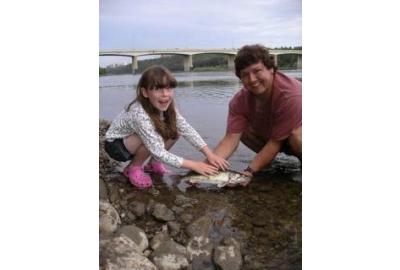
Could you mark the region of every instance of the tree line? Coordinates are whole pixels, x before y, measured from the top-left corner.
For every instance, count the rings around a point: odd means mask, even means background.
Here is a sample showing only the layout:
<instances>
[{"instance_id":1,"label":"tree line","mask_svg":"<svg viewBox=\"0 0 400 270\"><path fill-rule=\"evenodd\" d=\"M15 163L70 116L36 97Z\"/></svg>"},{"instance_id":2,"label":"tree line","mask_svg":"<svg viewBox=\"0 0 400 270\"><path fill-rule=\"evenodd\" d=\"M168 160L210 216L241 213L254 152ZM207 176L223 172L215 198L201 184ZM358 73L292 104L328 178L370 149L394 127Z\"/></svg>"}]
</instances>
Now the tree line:
<instances>
[{"instance_id":1,"label":"tree line","mask_svg":"<svg viewBox=\"0 0 400 270\"><path fill-rule=\"evenodd\" d=\"M194 55L192 59L193 63L193 67L192 71L228 71L227 55L215 54L200 54L198 55ZM168 55L157 58L138 61L138 68L136 73L141 73L148 67L155 64L162 65L174 72L184 71L183 63L184 57L183 55ZM99 75L122 74L128 74L132 73L132 67L130 63L125 65L110 65L105 68L99 67ZM297 55L291 54L286 55L278 55L278 69L297 69ZM274 49L301 49L301 47L280 47Z\"/></svg>"}]
</instances>

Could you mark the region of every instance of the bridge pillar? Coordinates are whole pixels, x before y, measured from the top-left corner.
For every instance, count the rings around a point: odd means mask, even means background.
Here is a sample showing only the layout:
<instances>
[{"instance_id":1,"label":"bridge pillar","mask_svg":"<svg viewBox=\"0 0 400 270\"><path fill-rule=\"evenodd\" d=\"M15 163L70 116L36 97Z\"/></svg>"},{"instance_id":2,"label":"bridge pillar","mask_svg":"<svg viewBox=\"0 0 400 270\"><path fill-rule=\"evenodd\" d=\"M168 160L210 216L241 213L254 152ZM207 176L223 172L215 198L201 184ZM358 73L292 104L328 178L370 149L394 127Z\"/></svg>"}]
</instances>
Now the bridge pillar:
<instances>
[{"instance_id":1,"label":"bridge pillar","mask_svg":"<svg viewBox=\"0 0 400 270\"><path fill-rule=\"evenodd\" d=\"M275 67L276 65L278 68L278 55L277 54L273 54L274 60Z\"/></svg>"},{"instance_id":2,"label":"bridge pillar","mask_svg":"<svg viewBox=\"0 0 400 270\"><path fill-rule=\"evenodd\" d=\"M228 69L233 70L234 68L234 61L235 55L228 55Z\"/></svg>"},{"instance_id":3,"label":"bridge pillar","mask_svg":"<svg viewBox=\"0 0 400 270\"><path fill-rule=\"evenodd\" d=\"M191 69L192 67L193 69L192 55L185 55L184 58L184 70L185 72L189 72Z\"/></svg>"},{"instance_id":4,"label":"bridge pillar","mask_svg":"<svg viewBox=\"0 0 400 270\"><path fill-rule=\"evenodd\" d=\"M301 69L302 67L302 55L300 54L298 54L297 59L297 69Z\"/></svg>"},{"instance_id":5,"label":"bridge pillar","mask_svg":"<svg viewBox=\"0 0 400 270\"><path fill-rule=\"evenodd\" d=\"M135 74L137 69L138 69L138 67L137 56L132 56L132 73Z\"/></svg>"}]
</instances>

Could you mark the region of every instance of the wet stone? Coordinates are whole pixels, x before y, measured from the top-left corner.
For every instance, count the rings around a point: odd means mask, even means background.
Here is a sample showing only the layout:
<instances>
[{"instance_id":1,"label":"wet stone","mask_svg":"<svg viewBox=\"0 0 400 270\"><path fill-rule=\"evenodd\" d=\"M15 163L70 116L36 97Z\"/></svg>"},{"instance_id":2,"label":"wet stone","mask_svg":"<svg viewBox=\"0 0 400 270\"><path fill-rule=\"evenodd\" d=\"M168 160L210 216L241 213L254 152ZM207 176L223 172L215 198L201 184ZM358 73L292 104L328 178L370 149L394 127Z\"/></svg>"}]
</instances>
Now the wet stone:
<instances>
[{"instance_id":1,"label":"wet stone","mask_svg":"<svg viewBox=\"0 0 400 270\"><path fill-rule=\"evenodd\" d=\"M164 204L157 203L156 205L155 203L154 209L152 215L157 219L163 221L171 221L175 219L175 217L173 211L167 208L168 207Z\"/></svg>"},{"instance_id":2,"label":"wet stone","mask_svg":"<svg viewBox=\"0 0 400 270\"><path fill-rule=\"evenodd\" d=\"M153 210L154 212L154 206L155 208L156 202L152 199L150 199L145 208L145 212L148 214L152 214Z\"/></svg>"},{"instance_id":3,"label":"wet stone","mask_svg":"<svg viewBox=\"0 0 400 270\"><path fill-rule=\"evenodd\" d=\"M216 270L216 269L212 261L207 258L204 258L204 256L198 256L200 257L196 258L191 262L189 267L188 270Z\"/></svg>"},{"instance_id":4,"label":"wet stone","mask_svg":"<svg viewBox=\"0 0 400 270\"><path fill-rule=\"evenodd\" d=\"M106 202L107 201L100 200L99 203L99 227L100 233L111 233L115 231L121 223L121 219L117 211L110 203Z\"/></svg>"},{"instance_id":5,"label":"wet stone","mask_svg":"<svg viewBox=\"0 0 400 270\"><path fill-rule=\"evenodd\" d=\"M130 238L125 235L123 235L108 239L100 240L100 269L114 270L118 269L154 270L158 270L153 263L141 253L138 247Z\"/></svg>"},{"instance_id":6,"label":"wet stone","mask_svg":"<svg viewBox=\"0 0 400 270\"><path fill-rule=\"evenodd\" d=\"M127 217L129 221L133 221L137 219L136 218L135 214L131 213L133 212L128 212L127 215Z\"/></svg>"},{"instance_id":7,"label":"wet stone","mask_svg":"<svg viewBox=\"0 0 400 270\"><path fill-rule=\"evenodd\" d=\"M167 221L168 230L169 228L170 234L171 236L175 236L179 233L181 225L178 223L173 221L169 221L168 223Z\"/></svg>"},{"instance_id":8,"label":"wet stone","mask_svg":"<svg viewBox=\"0 0 400 270\"><path fill-rule=\"evenodd\" d=\"M126 208L127 204L128 204L126 200L122 200L121 199L120 204L123 208Z\"/></svg>"},{"instance_id":9,"label":"wet stone","mask_svg":"<svg viewBox=\"0 0 400 270\"><path fill-rule=\"evenodd\" d=\"M177 194L179 195L176 195L175 203L176 205L184 208L187 207L192 207L193 205L198 203L198 201L197 199L189 198L181 194Z\"/></svg>"},{"instance_id":10,"label":"wet stone","mask_svg":"<svg viewBox=\"0 0 400 270\"><path fill-rule=\"evenodd\" d=\"M182 214L181 216L180 214L180 219L186 224L188 224L192 221L193 217L191 214Z\"/></svg>"},{"instance_id":11,"label":"wet stone","mask_svg":"<svg viewBox=\"0 0 400 270\"><path fill-rule=\"evenodd\" d=\"M134 225L127 225L121 227L116 231L116 235L121 235L123 234L127 236L136 243L141 253L144 250L148 247L148 240L146 235L144 231Z\"/></svg>"},{"instance_id":12,"label":"wet stone","mask_svg":"<svg viewBox=\"0 0 400 270\"><path fill-rule=\"evenodd\" d=\"M213 245L211 242L210 238L209 238L205 236L195 236L190 239L187 245L187 251L188 259L191 261L197 260L198 262L196 263L202 262L202 264L207 264L211 262L212 262L212 255Z\"/></svg>"},{"instance_id":13,"label":"wet stone","mask_svg":"<svg viewBox=\"0 0 400 270\"><path fill-rule=\"evenodd\" d=\"M129 204L129 209L131 209L134 214L138 217L142 217L145 213L146 207L145 209L145 204L141 202L135 201L134 201Z\"/></svg>"},{"instance_id":14,"label":"wet stone","mask_svg":"<svg viewBox=\"0 0 400 270\"><path fill-rule=\"evenodd\" d=\"M128 184L129 182L128 178L123 175L120 173L112 173L107 175L106 181L113 182L117 182L125 184Z\"/></svg>"},{"instance_id":15,"label":"wet stone","mask_svg":"<svg viewBox=\"0 0 400 270\"><path fill-rule=\"evenodd\" d=\"M170 209L173 211L177 214L179 214L183 212L185 210L183 208L176 206L174 206Z\"/></svg>"},{"instance_id":16,"label":"wet stone","mask_svg":"<svg viewBox=\"0 0 400 270\"><path fill-rule=\"evenodd\" d=\"M220 246L215 249L213 258L215 263L223 270L240 270L242 266L243 262L242 257L240 251L236 246L232 245L228 246Z\"/></svg>"},{"instance_id":17,"label":"wet stone","mask_svg":"<svg viewBox=\"0 0 400 270\"><path fill-rule=\"evenodd\" d=\"M189 225L187 226L186 231L190 237L208 235L209 232L212 225L212 221L211 217L206 215L206 216L201 217L193 222Z\"/></svg>"},{"instance_id":18,"label":"wet stone","mask_svg":"<svg viewBox=\"0 0 400 270\"><path fill-rule=\"evenodd\" d=\"M171 240L171 239L168 234L167 228L163 226L163 227L162 231L158 233L151 239L150 244L151 248L154 250L156 250L162 243L166 241Z\"/></svg>"},{"instance_id":19,"label":"wet stone","mask_svg":"<svg viewBox=\"0 0 400 270\"><path fill-rule=\"evenodd\" d=\"M189 265L186 255L186 248L180 245L172 240L169 240L164 242L151 254L152 260L157 267L158 270L180 270L186 269Z\"/></svg>"},{"instance_id":20,"label":"wet stone","mask_svg":"<svg viewBox=\"0 0 400 270\"><path fill-rule=\"evenodd\" d=\"M99 179L99 198L105 200L109 199L108 198L108 193L106 185L104 181L105 180Z\"/></svg>"}]
</instances>

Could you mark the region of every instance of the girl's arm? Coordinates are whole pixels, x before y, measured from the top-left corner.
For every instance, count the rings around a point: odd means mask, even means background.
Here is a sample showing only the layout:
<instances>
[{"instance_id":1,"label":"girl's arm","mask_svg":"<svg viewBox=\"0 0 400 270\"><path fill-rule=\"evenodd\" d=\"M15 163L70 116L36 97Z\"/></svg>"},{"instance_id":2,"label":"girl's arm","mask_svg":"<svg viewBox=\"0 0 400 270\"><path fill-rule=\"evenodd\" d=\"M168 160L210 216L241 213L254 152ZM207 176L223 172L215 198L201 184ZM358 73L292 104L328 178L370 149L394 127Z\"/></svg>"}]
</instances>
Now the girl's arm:
<instances>
[{"instance_id":1,"label":"girl's arm","mask_svg":"<svg viewBox=\"0 0 400 270\"><path fill-rule=\"evenodd\" d=\"M212 152L204 141L196 130L190 125L182 115L181 116L177 110L176 114L177 120L177 127L179 132L188 142L205 155L209 163L220 169L224 170L228 168L229 164L226 160L216 155Z\"/></svg>"},{"instance_id":2,"label":"girl's arm","mask_svg":"<svg viewBox=\"0 0 400 270\"><path fill-rule=\"evenodd\" d=\"M208 164L204 162L189 160L185 160L187 159L183 160L182 167L187 169L192 170L200 174L205 175L213 175L217 173L218 172L218 168L212 165Z\"/></svg>"}]
</instances>

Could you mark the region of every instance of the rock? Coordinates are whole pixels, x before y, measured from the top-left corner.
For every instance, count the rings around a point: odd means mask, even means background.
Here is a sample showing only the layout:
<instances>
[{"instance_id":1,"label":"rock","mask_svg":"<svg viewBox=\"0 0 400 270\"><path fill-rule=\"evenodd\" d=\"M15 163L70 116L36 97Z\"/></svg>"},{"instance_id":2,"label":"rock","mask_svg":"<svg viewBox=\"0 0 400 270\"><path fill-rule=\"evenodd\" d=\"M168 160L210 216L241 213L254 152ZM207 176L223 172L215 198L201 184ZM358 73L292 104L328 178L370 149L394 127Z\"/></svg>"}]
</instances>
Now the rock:
<instances>
[{"instance_id":1,"label":"rock","mask_svg":"<svg viewBox=\"0 0 400 270\"><path fill-rule=\"evenodd\" d=\"M108 193L106 185L103 179L99 178L99 199L106 200L108 199Z\"/></svg>"},{"instance_id":2,"label":"rock","mask_svg":"<svg viewBox=\"0 0 400 270\"><path fill-rule=\"evenodd\" d=\"M228 246L232 245L236 247L239 251L240 250L243 248L244 244L244 242L240 242L235 239L236 238L231 237L227 237L223 239L222 242L223 245Z\"/></svg>"},{"instance_id":3,"label":"rock","mask_svg":"<svg viewBox=\"0 0 400 270\"><path fill-rule=\"evenodd\" d=\"M213 257L214 262L223 270L240 270L242 266L243 262L241 254L239 249L234 245L231 245L227 246L218 246L215 250Z\"/></svg>"},{"instance_id":4,"label":"rock","mask_svg":"<svg viewBox=\"0 0 400 270\"><path fill-rule=\"evenodd\" d=\"M190 198L183 196L185 195L180 194L178 195L176 195L175 203L176 205L184 208L187 207L193 207L193 205L198 203L198 201L199 200Z\"/></svg>"},{"instance_id":5,"label":"rock","mask_svg":"<svg viewBox=\"0 0 400 270\"><path fill-rule=\"evenodd\" d=\"M213 246L209 238L205 236L195 236L189 240L187 247L187 252L188 258L190 262L195 261L197 265L200 262L206 265L211 263L212 265L212 254Z\"/></svg>"},{"instance_id":6,"label":"rock","mask_svg":"<svg viewBox=\"0 0 400 270\"><path fill-rule=\"evenodd\" d=\"M99 205L99 226L100 234L103 233L112 233L117 229L119 224L121 224L121 219L118 213L114 207L109 203L103 200L100 200Z\"/></svg>"},{"instance_id":7,"label":"rock","mask_svg":"<svg viewBox=\"0 0 400 270\"><path fill-rule=\"evenodd\" d=\"M121 196L117 189L113 188L112 187L109 191L109 198L110 202L114 204L114 205L119 204L119 203L121 200Z\"/></svg>"},{"instance_id":8,"label":"rock","mask_svg":"<svg viewBox=\"0 0 400 270\"><path fill-rule=\"evenodd\" d=\"M117 230L116 235L121 235L123 234L127 236L137 244L139 248L140 252L143 252L149 245L147 237L144 231L134 225L125 225L127 226L123 226Z\"/></svg>"},{"instance_id":9,"label":"rock","mask_svg":"<svg viewBox=\"0 0 400 270\"><path fill-rule=\"evenodd\" d=\"M171 239L168 234L168 231L167 226L164 225L162 228L162 231L156 234L152 239L150 243L151 248L154 250L155 250L164 242Z\"/></svg>"},{"instance_id":10,"label":"rock","mask_svg":"<svg viewBox=\"0 0 400 270\"><path fill-rule=\"evenodd\" d=\"M138 217L142 217L145 213L146 207L145 209L145 204L142 202L134 201L129 204L129 209Z\"/></svg>"},{"instance_id":11,"label":"rock","mask_svg":"<svg viewBox=\"0 0 400 270\"><path fill-rule=\"evenodd\" d=\"M170 221L175 220L175 217L173 211L167 208L168 207L164 204L156 203L154 207L154 210L152 214L156 219L163 221Z\"/></svg>"},{"instance_id":12,"label":"rock","mask_svg":"<svg viewBox=\"0 0 400 270\"><path fill-rule=\"evenodd\" d=\"M210 229L212 225L212 219L210 216L206 215L207 216L203 216L193 222L189 225L187 226L186 231L190 237L199 236L208 236Z\"/></svg>"},{"instance_id":13,"label":"rock","mask_svg":"<svg viewBox=\"0 0 400 270\"><path fill-rule=\"evenodd\" d=\"M139 251L139 247L128 237L125 234L111 239L100 240L100 269L109 270L123 270L127 269L144 270L157 270L156 266L147 258Z\"/></svg>"},{"instance_id":14,"label":"rock","mask_svg":"<svg viewBox=\"0 0 400 270\"><path fill-rule=\"evenodd\" d=\"M151 254L152 260L157 267L158 270L175 270L186 269L189 265L186 255L186 248L180 245L172 240L169 240L164 242Z\"/></svg>"},{"instance_id":15,"label":"rock","mask_svg":"<svg viewBox=\"0 0 400 270\"><path fill-rule=\"evenodd\" d=\"M199 257L193 260L190 264L188 270L214 270L216 269L212 261L209 261L201 256L199 256Z\"/></svg>"},{"instance_id":16,"label":"rock","mask_svg":"<svg viewBox=\"0 0 400 270\"><path fill-rule=\"evenodd\" d=\"M151 250L148 249L143 252L143 253L145 257L149 257L151 253Z\"/></svg>"},{"instance_id":17,"label":"rock","mask_svg":"<svg viewBox=\"0 0 400 270\"><path fill-rule=\"evenodd\" d=\"M129 221L133 221L136 220L136 216L131 212L128 212L127 217L129 220Z\"/></svg>"},{"instance_id":18,"label":"rock","mask_svg":"<svg viewBox=\"0 0 400 270\"><path fill-rule=\"evenodd\" d=\"M179 214L183 212L184 210L182 207L174 206L171 208L176 214Z\"/></svg>"},{"instance_id":19,"label":"rock","mask_svg":"<svg viewBox=\"0 0 400 270\"><path fill-rule=\"evenodd\" d=\"M155 208L156 202L152 199L150 199L145 208L145 212L148 214L152 214L153 210L154 212L154 206Z\"/></svg>"},{"instance_id":20,"label":"rock","mask_svg":"<svg viewBox=\"0 0 400 270\"><path fill-rule=\"evenodd\" d=\"M106 178L106 181L115 182L119 182L124 184L128 184L129 182L128 178L123 175L120 173L110 173L112 174L108 174Z\"/></svg>"},{"instance_id":21,"label":"rock","mask_svg":"<svg viewBox=\"0 0 400 270\"><path fill-rule=\"evenodd\" d=\"M171 236L175 236L179 233L180 229L180 224L176 222L172 221L168 221L170 222L167 222L168 230L169 228L170 234Z\"/></svg>"},{"instance_id":22,"label":"rock","mask_svg":"<svg viewBox=\"0 0 400 270\"><path fill-rule=\"evenodd\" d=\"M182 214L180 217L182 221L186 224L188 224L192 221L193 217L191 214Z\"/></svg>"},{"instance_id":23,"label":"rock","mask_svg":"<svg viewBox=\"0 0 400 270\"><path fill-rule=\"evenodd\" d=\"M254 255L246 255L244 258L245 264L247 269L255 269L253 270L260 269L266 269L266 265L263 263L258 261L256 255L252 254ZM280 269L276 267L274 268L268 268L271 269ZM285 269L284 267L283 269Z\"/></svg>"}]
</instances>

